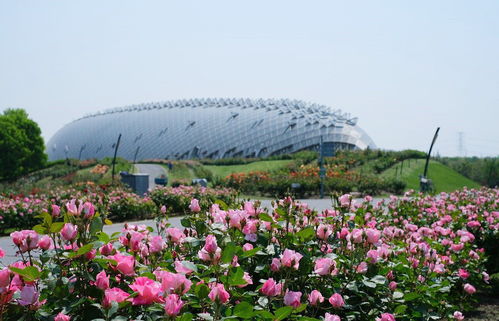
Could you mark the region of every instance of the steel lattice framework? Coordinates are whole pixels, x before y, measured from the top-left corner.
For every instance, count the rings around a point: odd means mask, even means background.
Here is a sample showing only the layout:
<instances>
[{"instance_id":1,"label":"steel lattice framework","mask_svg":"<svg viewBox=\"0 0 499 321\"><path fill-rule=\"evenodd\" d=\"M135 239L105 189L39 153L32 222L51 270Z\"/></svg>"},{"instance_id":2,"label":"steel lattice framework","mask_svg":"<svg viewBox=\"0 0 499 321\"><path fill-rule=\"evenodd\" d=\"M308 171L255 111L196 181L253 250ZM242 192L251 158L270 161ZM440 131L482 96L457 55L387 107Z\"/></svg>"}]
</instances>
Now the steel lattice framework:
<instances>
[{"instance_id":1,"label":"steel lattice framework","mask_svg":"<svg viewBox=\"0 0 499 321\"><path fill-rule=\"evenodd\" d=\"M261 157L294 152L307 149L317 149L322 135L328 155L334 149L356 149L375 148L373 141L357 124L357 119L338 109L332 109L326 106L285 99L199 99L181 100L144 104L112 109L83 117L66 125L53 136L48 143L47 151L50 160L69 158L77 158L86 159L112 156L118 135L122 134L118 156L131 160L135 158L140 159L160 158L177 159L200 158Z\"/></svg>"}]
</instances>

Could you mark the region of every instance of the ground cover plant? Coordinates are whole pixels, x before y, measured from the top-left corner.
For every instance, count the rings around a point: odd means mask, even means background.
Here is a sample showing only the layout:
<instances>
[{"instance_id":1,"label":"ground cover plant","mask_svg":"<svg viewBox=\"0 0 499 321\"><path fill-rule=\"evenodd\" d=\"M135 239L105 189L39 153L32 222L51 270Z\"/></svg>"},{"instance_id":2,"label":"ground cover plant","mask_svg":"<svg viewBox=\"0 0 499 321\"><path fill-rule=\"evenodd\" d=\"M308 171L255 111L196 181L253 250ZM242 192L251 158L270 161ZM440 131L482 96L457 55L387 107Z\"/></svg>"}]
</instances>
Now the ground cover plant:
<instances>
[{"instance_id":1,"label":"ground cover plant","mask_svg":"<svg viewBox=\"0 0 499 321\"><path fill-rule=\"evenodd\" d=\"M498 189L464 190L437 197L418 195L395 196L380 204L372 204L370 196L357 204L348 193L336 199L333 208L319 213L290 198L278 200L270 212L260 209L257 203L246 202L236 207L230 207L219 201L203 211L197 199L190 200L188 215L182 219L182 228L170 227L166 220L169 209L165 206L158 213L158 234L148 227L125 224L122 232L111 235L102 232L103 214L90 202L70 201L57 212L41 213L42 222L31 230L15 231L10 235L19 253L19 261L0 270L0 314L4 320L205 320L240 319L267 320L439 320L462 320L467 311L473 307L475 290L490 280L484 267L489 253L481 246L497 237L499 225Z\"/></svg>"}]
</instances>

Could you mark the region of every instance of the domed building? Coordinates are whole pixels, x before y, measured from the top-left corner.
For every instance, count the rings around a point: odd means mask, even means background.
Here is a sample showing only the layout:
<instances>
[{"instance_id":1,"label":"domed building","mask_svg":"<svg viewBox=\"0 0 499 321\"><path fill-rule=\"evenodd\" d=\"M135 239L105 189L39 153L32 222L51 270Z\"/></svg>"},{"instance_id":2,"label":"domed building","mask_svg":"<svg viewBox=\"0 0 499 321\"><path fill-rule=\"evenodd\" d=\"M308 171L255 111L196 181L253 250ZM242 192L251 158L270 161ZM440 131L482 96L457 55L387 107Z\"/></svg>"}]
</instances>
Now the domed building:
<instances>
[{"instance_id":1,"label":"domed building","mask_svg":"<svg viewBox=\"0 0 499 321\"><path fill-rule=\"evenodd\" d=\"M357 124L357 118L352 118L349 114L321 105L306 103L302 101L283 99L192 99L143 104L108 110L83 117L64 126L48 141L47 150L50 160L70 158L89 159L113 156L118 136L122 134L117 156L130 160L150 159L154 158L177 159L247 157L262 157L296 152L303 150L318 150L322 136L325 155L331 155L336 149L358 149L375 148L374 142Z\"/></svg>"}]
</instances>

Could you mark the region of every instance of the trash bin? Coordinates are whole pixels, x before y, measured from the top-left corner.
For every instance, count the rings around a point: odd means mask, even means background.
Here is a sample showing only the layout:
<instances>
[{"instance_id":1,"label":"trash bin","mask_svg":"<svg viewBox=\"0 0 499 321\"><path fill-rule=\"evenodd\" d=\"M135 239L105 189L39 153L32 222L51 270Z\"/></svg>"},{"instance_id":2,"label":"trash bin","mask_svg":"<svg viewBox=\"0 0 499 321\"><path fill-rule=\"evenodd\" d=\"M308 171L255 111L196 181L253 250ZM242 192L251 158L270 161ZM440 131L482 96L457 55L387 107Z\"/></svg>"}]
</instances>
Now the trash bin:
<instances>
[{"instance_id":1,"label":"trash bin","mask_svg":"<svg viewBox=\"0 0 499 321\"><path fill-rule=\"evenodd\" d=\"M199 185L203 187L207 187L208 185L208 181L206 179L202 178L194 178L196 179L192 179L192 185Z\"/></svg>"},{"instance_id":2,"label":"trash bin","mask_svg":"<svg viewBox=\"0 0 499 321\"><path fill-rule=\"evenodd\" d=\"M150 175L141 173L131 174L127 172L121 172L120 174L122 182L130 187L133 191L135 193L142 196L143 195L148 192L149 186L149 176Z\"/></svg>"}]
</instances>

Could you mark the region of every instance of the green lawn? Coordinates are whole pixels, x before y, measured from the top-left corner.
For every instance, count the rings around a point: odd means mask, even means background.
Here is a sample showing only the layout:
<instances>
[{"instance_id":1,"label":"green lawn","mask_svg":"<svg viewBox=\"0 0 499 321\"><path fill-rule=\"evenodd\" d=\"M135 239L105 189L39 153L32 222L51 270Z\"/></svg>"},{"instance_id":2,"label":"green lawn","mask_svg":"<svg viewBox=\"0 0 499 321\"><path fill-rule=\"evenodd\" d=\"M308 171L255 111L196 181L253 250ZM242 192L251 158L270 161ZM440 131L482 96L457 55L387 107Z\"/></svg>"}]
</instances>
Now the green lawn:
<instances>
[{"instance_id":1,"label":"green lawn","mask_svg":"<svg viewBox=\"0 0 499 321\"><path fill-rule=\"evenodd\" d=\"M479 184L465 177L446 166L436 161L431 160L428 169L428 177L432 180L437 192L450 192L463 187L476 188L480 187ZM424 159L413 159L402 162L395 165L383 172L380 176L387 177L397 178L407 183L407 189L412 189L419 190L419 175L423 173L425 161ZM400 172L401 166L402 168L402 172Z\"/></svg>"},{"instance_id":2,"label":"green lawn","mask_svg":"<svg viewBox=\"0 0 499 321\"><path fill-rule=\"evenodd\" d=\"M273 160L271 161L258 161L246 164L238 165L205 165L204 167L211 171L214 176L225 177L233 173L244 173L254 171L269 171L277 169L284 167L294 161L292 160Z\"/></svg>"}]
</instances>

